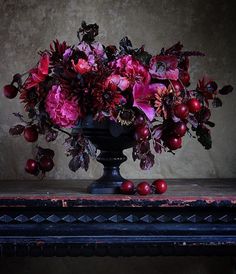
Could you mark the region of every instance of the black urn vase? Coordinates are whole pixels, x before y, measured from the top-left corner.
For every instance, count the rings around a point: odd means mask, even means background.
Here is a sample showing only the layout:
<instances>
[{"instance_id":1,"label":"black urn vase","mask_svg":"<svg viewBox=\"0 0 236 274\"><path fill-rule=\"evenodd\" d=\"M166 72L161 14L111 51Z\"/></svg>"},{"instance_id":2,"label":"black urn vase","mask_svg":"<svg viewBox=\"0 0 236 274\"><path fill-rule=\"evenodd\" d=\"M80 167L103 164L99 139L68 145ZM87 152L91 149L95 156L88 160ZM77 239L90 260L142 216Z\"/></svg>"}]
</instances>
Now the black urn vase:
<instances>
[{"instance_id":1,"label":"black urn vase","mask_svg":"<svg viewBox=\"0 0 236 274\"><path fill-rule=\"evenodd\" d=\"M82 132L100 152L96 159L99 162L103 164L103 175L99 179L95 181L89 186L88 191L93 194L110 194L119 193L121 183L125 180L120 173L120 165L127 160L127 157L123 154L123 150L132 147L134 144L134 130L132 127L122 126L114 122L107 119L101 122L94 121L92 116L88 116L81 123Z\"/></svg>"}]
</instances>

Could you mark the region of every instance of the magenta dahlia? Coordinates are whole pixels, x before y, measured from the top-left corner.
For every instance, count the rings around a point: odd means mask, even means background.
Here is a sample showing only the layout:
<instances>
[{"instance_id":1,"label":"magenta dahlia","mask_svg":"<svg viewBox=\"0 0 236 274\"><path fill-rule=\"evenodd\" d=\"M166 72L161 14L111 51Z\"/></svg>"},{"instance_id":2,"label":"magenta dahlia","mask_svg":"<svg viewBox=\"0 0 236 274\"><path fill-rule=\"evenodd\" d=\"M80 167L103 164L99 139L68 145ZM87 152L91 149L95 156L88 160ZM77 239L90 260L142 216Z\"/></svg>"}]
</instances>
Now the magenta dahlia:
<instances>
[{"instance_id":1,"label":"magenta dahlia","mask_svg":"<svg viewBox=\"0 0 236 274\"><path fill-rule=\"evenodd\" d=\"M146 85L150 83L151 77L146 67L139 62L139 61L135 59L130 55L125 55L118 59L112 64L113 68L117 71L117 73L127 78L130 82L132 84L138 83L142 83Z\"/></svg>"}]
</instances>

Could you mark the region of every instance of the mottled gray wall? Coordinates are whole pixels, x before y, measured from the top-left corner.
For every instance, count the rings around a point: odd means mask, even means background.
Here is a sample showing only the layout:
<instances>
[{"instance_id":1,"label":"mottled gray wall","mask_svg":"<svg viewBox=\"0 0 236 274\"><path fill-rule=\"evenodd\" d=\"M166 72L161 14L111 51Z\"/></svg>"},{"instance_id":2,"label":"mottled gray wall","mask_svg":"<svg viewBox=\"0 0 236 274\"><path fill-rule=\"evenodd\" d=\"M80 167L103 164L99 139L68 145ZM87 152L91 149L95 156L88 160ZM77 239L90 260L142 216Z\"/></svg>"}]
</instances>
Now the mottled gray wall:
<instances>
[{"instance_id":1,"label":"mottled gray wall","mask_svg":"<svg viewBox=\"0 0 236 274\"><path fill-rule=\"evenodd\" d=\"M126 35L130 37L136 47L144 43L151 53L159 52L162 46L167 47L178 41L182 41L187 49L196 49L207 53L207 58L192 58L191 63L192 82L195 87L196 79L206 73L221 84L230 83L236 87L235 67L236 57L235 14L234 1L214 0L128 0L119 1L103 0L58 1L32 0L1 0L0 15L1 20L0 29L1 44L0 57L0 86L8 83L15 72L22 72L34 65L37 59L36 52L49 46L49 42L56 38L67 41L72 44L77 42L76 32L82 20L89 22L97 22L100 27L100 40L104 43L118 43L119 39ZM123 174L128 177L199 177L234 177L236 173L236 154L235 150L236 132L235 115L236 93L223 98L224 104L223 108L214 112L213 119L217 125L212 131L213 141L213 150L205 151L198 142L186 136L183 149L178 151L175 156L167 153L160 156L151 172L144 172L139 170L139 166L130 159L122 168ZM31 155L34 145L25 143L21 138L9 138L8 133L9 126L16 123L16 119L10 114L14 111L22 111L22 105L16 100L10 100L0 97L0 148L1 152L0 161L0 179L31 179L31 176L24 173L24 163ZM67 169L67 161L62 144L63 138L55 145L57 155L56 160L57 167L50 173L49 178L91 178L99 176L101 172L101 166L93 161L88 172L81 172L73 174ZM131 151L127 151L128 156Z\"/></svg>"}]
</instances>

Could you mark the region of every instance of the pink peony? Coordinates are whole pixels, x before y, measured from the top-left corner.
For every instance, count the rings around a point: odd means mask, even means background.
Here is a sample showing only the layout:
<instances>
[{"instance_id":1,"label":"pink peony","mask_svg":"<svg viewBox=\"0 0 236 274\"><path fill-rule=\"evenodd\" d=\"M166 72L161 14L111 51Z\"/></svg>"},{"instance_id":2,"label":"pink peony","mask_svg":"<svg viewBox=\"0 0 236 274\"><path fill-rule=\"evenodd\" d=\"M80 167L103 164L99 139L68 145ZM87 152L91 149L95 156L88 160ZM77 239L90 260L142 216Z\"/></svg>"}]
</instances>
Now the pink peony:
<instances>
[{"instance_id":1,"label":"pink peony","mask_svg":"<svg viewBox=\"0 0 236 274\"><path fill-rule=\"evenodd\" d=\"M122 91L126 90L129 86L130 84L127 78L125 77L123 77L117 74L112 74L106 79L105 83L105 87L106 89L109 88L114 91L118 90L116 89L118 88Z\"/></svg>"},{"instance_id":2,"label":"pink peony","mask_svg":"<svg viewBox=\"0 0 236 274\"><path fill-rule=\"evenodd\" d=\"M178 65L178 61L176 57L175 56L163 55L158 55L153 57L152 57L150 61L150 67L149 71L152 77L155 78L163 80L166 79L173 80L177 80L179 75L179 71L177 67Z\"/></svg>"},{"instance_id":3,"label":"pink peony","mask_svg":"<svg viewBox=\"0 0 236 274\"><path fill-rule=\"evenodd\" d=\"M88 61L87 61L84 59L78 59L77 65L76 63L75 65L74 60L71 61L73 66L74 70L82 75L83 74L87 73L87 72L91 71L92 67L89 65Z\"/></svg>"},{"instance_id":4,"label":"pink peony","mask_svg":"<svg viewBox=\"0 0 236 274\"><path fill-rule=\"evenodd\" d=\"M148 71L139 61L134 59L131 55L127 55L118 59L114 62L112 64L113 68L121 75L128 78L129 81L133 84L137 83L142 83L146 85L149 84L149 83L151 79L150 75Z\"/></svg>"},{"instance_id":5,"label":"pink peony","mask_svg":"<svg viewBox=\"0 0 236 274\"><path fill-rule=\"evenodd\" d=\"M62 91L60 86L56 85L55 84L49 92L46 98L45 105L46 110L50 117L52 121L52 122L61 127L71 127L75 124L78 119L80 115L80 114L77 102L74 99L70 100L66 99L66 94Z\"/></svg>"}]
</instances>

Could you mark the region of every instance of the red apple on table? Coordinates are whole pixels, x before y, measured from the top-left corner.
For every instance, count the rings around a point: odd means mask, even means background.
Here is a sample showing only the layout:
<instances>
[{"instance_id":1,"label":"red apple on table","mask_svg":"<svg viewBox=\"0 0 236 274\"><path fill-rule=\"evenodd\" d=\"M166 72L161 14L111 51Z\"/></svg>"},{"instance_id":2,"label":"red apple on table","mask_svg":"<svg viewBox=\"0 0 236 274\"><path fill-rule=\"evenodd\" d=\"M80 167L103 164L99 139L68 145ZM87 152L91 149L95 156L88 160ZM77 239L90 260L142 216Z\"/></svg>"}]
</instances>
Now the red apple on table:
<instances>
[{"instance_id":1,"label":"red apple on table","mask_svg":"<svg viewBox=\"0 0 236 274\"><path fill-rule=\"evenodd\" d=\"M149 183L144 181L144 182L139 183L137 187L137 191L139 195L147 195L151 193L151 187Z\"/></svg>"},{"instance_id":2,"label":"red apple on table","mask_svg":"<svg viewBox=\"0 0 236 274\"><path fill-rule=\"evenodd\" d=\"M162 179L158 179L153 182L154 189L155 187L155 192L158 194L164 194L162 193L166 192L167 188L167 184L165 180Z\"/></svg>"}]
</instances>

